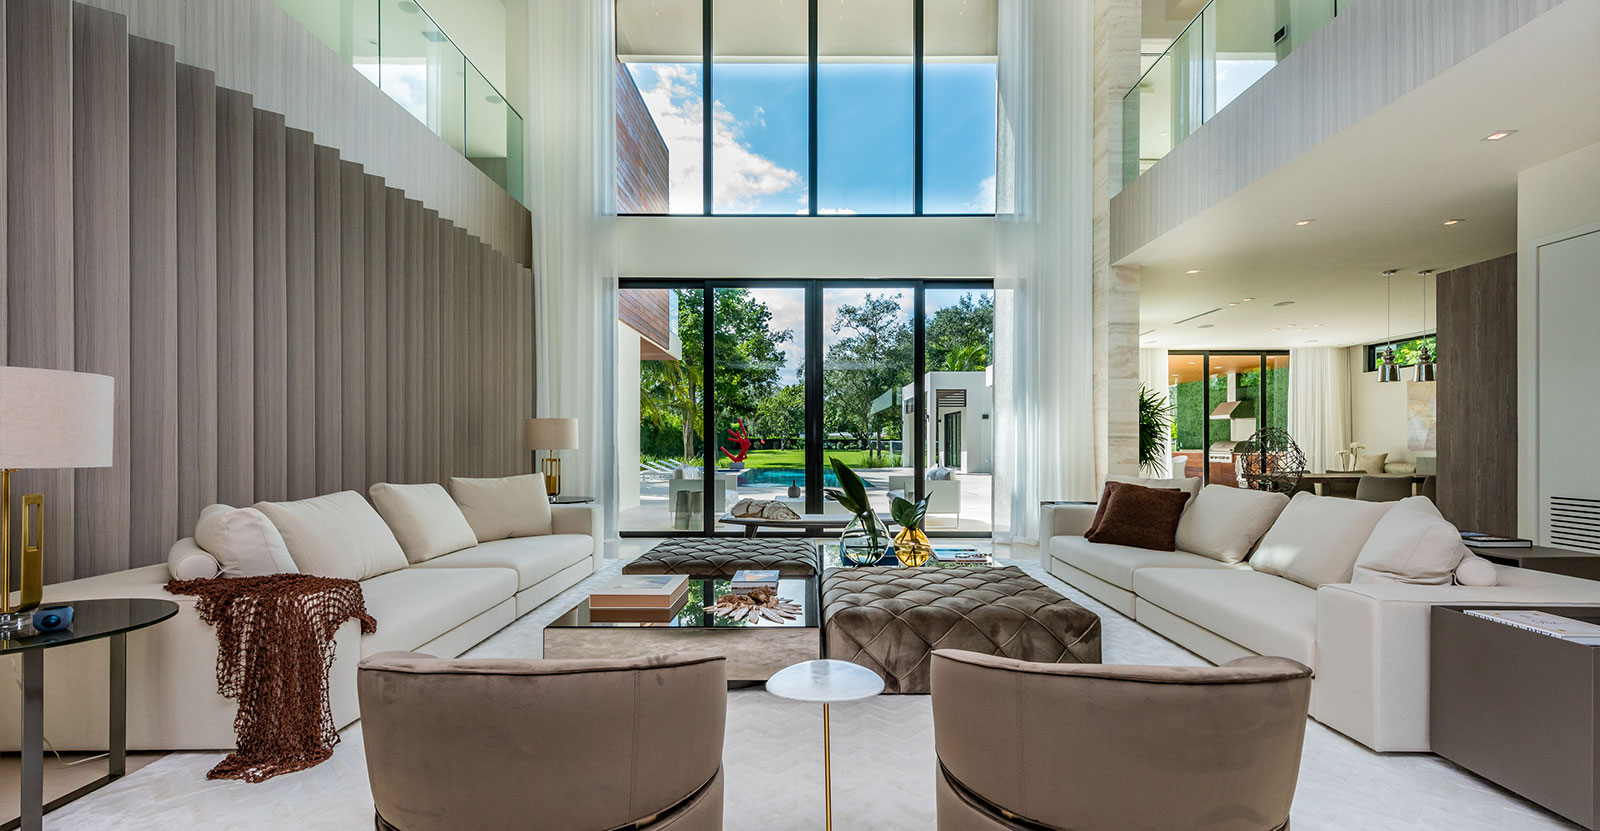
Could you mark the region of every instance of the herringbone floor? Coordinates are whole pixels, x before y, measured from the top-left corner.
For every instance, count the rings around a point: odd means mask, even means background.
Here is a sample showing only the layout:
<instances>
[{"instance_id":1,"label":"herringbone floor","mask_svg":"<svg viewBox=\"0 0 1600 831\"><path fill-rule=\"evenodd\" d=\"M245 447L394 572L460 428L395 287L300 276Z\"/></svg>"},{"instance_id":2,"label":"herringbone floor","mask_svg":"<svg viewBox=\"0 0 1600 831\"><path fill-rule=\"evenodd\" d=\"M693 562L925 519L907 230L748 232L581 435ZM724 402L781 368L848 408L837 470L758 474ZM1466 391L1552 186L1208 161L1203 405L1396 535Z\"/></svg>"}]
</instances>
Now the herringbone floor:
<instances>
[{"instance_id":1,"label":"herringbone floor","mask_svg":"<svg viewBox=\"0 0 1600 831\"><path fill-rule=\"evenodd\" d=\"M49 831L204 829L339 831L373 827L359 723L345 730L333 758L319 767L257 785L205 781L204 774L219 758L218 754L174 753L98 793L46 816ZM1310 721L1292 823L1295 831L1447 829L1451 831L1535 831L1578 828L1430 754L1379 755ZM933 740L928 697L888 696L833 708L834 826L843 830L934 829ZM758 689L730 692L726 747L726 827L785 831L822 828L821 713L817 706L779 700ZM1105 661L1126 664L1199 664L1200 659L1049 576L1038 566L1037 549L998 547L996 552L1103 617ZM571 606L589 587L588 582L530 614L473 650L469 655L538 657L542 624ZM609 579L639 548L632 544L589 582Z\"/></svg>"}]
</instances>

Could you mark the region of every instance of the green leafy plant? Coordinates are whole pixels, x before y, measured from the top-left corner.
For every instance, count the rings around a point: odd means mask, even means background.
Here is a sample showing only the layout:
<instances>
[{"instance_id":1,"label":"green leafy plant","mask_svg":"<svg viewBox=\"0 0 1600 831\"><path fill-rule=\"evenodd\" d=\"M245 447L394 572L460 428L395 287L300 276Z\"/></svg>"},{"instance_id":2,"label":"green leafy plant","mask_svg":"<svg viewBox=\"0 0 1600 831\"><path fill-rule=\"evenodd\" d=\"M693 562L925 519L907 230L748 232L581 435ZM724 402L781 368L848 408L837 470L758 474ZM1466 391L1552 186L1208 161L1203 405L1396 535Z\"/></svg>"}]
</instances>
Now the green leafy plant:
<instances>
[{"instance_id":1,"label":"green leafy plant","mask_svg":"<svg viewBox=\"0 0 1600 831\"><path fill-rule=\"evenodd\" d=\"M923 522L928 511L929 497L925 497L915 502L896 497L891 500L891 515L897 524L905 528L921 530Z\"/></svg>"},{"instance_id":2,"label":"green leafy plant","mask_svg":"<svg viewBox=\"0 0 1600 831\"><path fill-rule=\"evenodd\" d=\"M1167 465L1162 463L1164 437L1171 435L1174 413L1174 408L1166 396L1141 385L1139 397L1139 440L1138 447L1140 468L1147 472L1158 473L1166 469Z\"/></svg>"},{"instance_id":3,"label":"green leafy plant","mask_svg":"<svg viewBox=\"0 0 1600 831\"><path fill-rule=\"evenodd\" d=\"M841 487L824 490L826 497L836 502L862 520L874 545L881 545L879 531L881 523L877 521L875 513L869 502L866 484L857 473L837 457L833 457L829 460Z\"/></svg>"}]
</instances>

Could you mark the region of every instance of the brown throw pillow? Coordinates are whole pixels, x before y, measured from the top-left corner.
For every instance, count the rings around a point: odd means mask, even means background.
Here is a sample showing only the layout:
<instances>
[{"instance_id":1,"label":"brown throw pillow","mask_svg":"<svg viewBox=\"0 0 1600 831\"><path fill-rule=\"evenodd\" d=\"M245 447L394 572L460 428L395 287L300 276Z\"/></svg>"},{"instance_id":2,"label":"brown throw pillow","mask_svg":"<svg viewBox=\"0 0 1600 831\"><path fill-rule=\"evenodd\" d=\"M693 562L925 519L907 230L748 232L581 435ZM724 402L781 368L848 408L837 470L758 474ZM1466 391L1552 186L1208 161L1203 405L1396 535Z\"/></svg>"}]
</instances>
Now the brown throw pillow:
<instances>
[{"instance_id":1,"label":"brown throw pillow","mask_svg":"<svg viewBox=\"0 0 1600 831\"><path fill-rule=\"evenodd\" d=\"M1097 528L1085 538L1090 542L1120 545L1160 551L1173 551L1177 527L1189 495L1181 490L1147 488L1134 485L1124 484L1109 495Z\"/></svg>"},{"instance_id":2,"label":"brown throw pillow","mask_svg":"<svg viewBox=\"0 0 1600 831\"><path fill-rule=\"evenodd\" d=\"M1111 500L1112 495L1120 489L1127 487L1145 487L1130 483L1111 481L1107 481L1097 507L1097 511L1084 535L1087 539L1093 537L1099 529ZM1170 489L1164 488L1160 489L1175 493L1182 493L1182 489Z\"/></svg>"}]
</instances>

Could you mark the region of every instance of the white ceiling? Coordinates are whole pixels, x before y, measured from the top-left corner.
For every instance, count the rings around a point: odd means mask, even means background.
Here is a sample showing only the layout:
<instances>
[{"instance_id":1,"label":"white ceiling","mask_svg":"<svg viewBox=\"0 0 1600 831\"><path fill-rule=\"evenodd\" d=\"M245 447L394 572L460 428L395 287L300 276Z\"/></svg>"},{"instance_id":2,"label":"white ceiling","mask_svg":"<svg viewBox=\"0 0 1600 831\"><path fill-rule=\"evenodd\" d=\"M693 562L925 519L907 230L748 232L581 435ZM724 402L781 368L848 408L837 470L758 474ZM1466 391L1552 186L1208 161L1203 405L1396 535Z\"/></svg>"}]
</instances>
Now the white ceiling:
<instances>
[{"instance_id":1,"label":"white ceiling","mask_svg":"<svg viewBox=\"0 0 1600 831\"><path fill-rule=\"evenodd\" d=\"M1436 325L1431 309L1424 314L1418 269L1448 270L1514 252L1516 247L1517 172L1600 140L1600 3L1568 3L1551 11L1349 129L1134 252L1120 263L1142 265L1141 343L1171 348L1274 348L1367 343L1387 338L1385 269L1396 269L1392 333L1414 333ZM1510 139L1493 143L1480 140L1502 128L1519 131ZM1181 325L1175 322L1219 307L1221 311ZM1441 224L1450 218L1466 220L1449 228Z\"/></svg>"}]
</instances>

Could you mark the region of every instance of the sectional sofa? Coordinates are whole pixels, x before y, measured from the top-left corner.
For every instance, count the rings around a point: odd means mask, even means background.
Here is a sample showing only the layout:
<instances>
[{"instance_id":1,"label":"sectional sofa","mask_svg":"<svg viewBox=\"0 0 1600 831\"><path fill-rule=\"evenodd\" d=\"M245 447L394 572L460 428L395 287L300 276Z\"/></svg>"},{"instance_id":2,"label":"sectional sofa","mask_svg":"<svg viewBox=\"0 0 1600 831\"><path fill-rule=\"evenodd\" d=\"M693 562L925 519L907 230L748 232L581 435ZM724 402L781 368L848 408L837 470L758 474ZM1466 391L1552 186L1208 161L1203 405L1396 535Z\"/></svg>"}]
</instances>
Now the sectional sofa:
<instances>
[{"instance_id":1,"label":"sectional sofa","mask_svg":"<svg viewBox=\"0 0 1600 831\"><path fill-rule=\"evenodd\" d=\"M382 516L358 493L348 491L295 502L256 504L280 535L292 563L275 568L359 579L367 610L377 621L376 633L362 635L357 622L348 620L336 633L336 657L330 673L331 710L340 729L358 719L357 664L364 656L393 651L421 652L444 658L455 657L596 571L603 555L601 515L597 506L547 505L540 475L498 480L451 480L457 502L470 490L477 497L456 506L441 486L373 486L374 501L390 503ZM233 749L236 702L217 694L215 630L198 619L193 596L173 596L163 588L175 572L192 569L210 555L192 539L178 540L169 563L46 586L45 602L114 597L153 597L178 602L176 617L128 636L127 736L129 749ZM46 738L56 750L104 749L108 726L107 643L103 640L49 651L46 661ZM0 719L0 742L13 750L21 743L16 719ZM0 712L17 712L19 693L16 684L0 684ZM474 483L498 488L488 500ZM227 572L219 562L211 562L212 573ZM235 509L213 506L223 516Z\"/></svg>"},{"instance_id":2,"label":"sectional sofa","mask_svg":"<svg viewBox=\"0 0 1600 831\"><path fill-rule=\"evenodd\" d=\"M1426 568L1361 574L1356 563L1376 546L1374 528L1393 510L1415 511L1414 523L1430 523L1434 534L1455 532L1421 496L1402 503L1367 503L1304 494L1291 501L1282 496L1215 486L1202 487L1199 479L1151 480L1112 476L1112 480L1185 490L1193 494L1180 520L1176 551L1156 551L1090 542L1084 537L1097 511L1094 504L1050 505L1044 507L1042 560L1049 572L1215 664L1250 655L1283 656L1314 668L1312 717L1377 751L1429 751L1429 614L1432 605L1600 604L1600 582L1491 564L1460 548L1453 565L1448 559ZM1434 550L1449 557L1450 545L1435 537Z\"/></svg>"}]
</instances>

